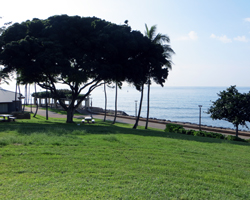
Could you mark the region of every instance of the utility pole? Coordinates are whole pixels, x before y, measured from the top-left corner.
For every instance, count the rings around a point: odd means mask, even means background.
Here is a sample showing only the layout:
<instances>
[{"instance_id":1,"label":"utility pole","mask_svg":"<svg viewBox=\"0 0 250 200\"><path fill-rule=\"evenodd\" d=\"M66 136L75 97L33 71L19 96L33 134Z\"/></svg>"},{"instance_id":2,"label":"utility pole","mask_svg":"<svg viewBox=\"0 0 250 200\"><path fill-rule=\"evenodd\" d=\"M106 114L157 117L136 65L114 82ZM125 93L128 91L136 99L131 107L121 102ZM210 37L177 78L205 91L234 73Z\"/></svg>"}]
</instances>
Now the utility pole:
<instances>
[{"instance_id":1,"label":"utility pole","mask_svg":"<svg viewBox=\"0 0 250 200\"><path fill-rule=\"evenodd\" d=\"M45 100L46 108L46 120L48 120L48 104L47 100L48 96L48 91L46 86L46 96ZM47 86L47 82L46 80L46 84Z\"/></svg>"}]
</instances>

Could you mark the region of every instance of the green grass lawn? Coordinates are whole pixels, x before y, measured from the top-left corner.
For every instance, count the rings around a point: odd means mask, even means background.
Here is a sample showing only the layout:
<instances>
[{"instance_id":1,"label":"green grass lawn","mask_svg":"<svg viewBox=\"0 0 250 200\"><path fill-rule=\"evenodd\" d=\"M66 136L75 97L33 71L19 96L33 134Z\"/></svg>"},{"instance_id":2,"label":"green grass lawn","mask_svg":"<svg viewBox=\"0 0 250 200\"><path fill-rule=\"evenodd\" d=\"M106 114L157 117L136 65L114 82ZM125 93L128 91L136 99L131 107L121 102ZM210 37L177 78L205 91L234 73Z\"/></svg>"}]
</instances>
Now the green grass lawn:
<instances>
[{"instance_id":1,"label":"green grass lawn","mask_svg":"<svg viewBox=\"0 0 250 200\"><path fill-rule=\"evenodd\" d=\"M18 120L8 123L0 123L0 199L130 199L236 199L250 199L250 143L232 142L224 140L169 133L154 129L145 130L142 128L134 131L131 125L118 123L114 125L110 122L103 122L97 119L95 124L80 124L80 120L73 124L65 124L65 119L50 119L46 121L44 117L38 116L29 120Z\"/></svg>"}]
</instances>

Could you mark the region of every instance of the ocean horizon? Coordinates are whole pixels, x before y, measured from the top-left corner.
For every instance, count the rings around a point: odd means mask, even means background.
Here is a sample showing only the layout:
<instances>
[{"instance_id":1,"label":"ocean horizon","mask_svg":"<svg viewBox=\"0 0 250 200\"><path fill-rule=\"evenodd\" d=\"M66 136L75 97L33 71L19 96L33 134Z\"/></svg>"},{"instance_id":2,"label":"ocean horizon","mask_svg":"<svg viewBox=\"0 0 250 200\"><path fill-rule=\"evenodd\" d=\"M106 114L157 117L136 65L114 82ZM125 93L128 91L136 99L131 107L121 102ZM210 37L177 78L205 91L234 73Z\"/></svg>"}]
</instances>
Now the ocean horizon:
<instances>
[{"instance_id":1,"label":"ocean horizon","mask_svg":"<svg viewBox=\"0 0 250 200\"><path fill-rule=\"evenodd\" d=\"M212 120L207 113L208 108L213 104L211 103L219 98L217 94L221 91L226 90L227 87L193 87L187 86L181 87L167 86L163 87L159 86L152 86L150 92L150 110L149 117L154 118L168 120L173 121L193 123L198 124L199 122L199 116L200 110L199 105L202 105L201 110L201 124L203 125L219 127L228 128L234 129L235 127L230 123L224 120ZM118 90L118 110L126 112L129 115L134 116L136 111L138 112L141 93L134 88L135 87L126 86ZM102 85L101 87L95 89L91 94L91 99L93 107L105 108L105 102L104 89ZM107 109L115 110L115 89L109 88L107 86ZM147 107L147 87L145 87L141 114L141 117L146 117ZM242 93L246 93L250 91L250 87L237 87L238 91ZM245 127L239 126L239 130L249 130Z\"/></svg>"}]
</instances>

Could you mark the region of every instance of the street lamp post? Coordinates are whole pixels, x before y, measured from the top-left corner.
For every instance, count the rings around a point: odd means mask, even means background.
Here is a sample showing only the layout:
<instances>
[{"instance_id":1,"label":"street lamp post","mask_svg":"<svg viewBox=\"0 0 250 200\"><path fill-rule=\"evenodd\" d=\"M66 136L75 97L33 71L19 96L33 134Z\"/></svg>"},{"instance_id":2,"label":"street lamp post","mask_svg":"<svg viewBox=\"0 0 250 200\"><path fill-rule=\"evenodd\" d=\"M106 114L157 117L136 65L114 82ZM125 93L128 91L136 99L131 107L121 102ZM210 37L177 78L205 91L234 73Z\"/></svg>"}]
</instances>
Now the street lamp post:
<instances>
[{"instance_id":1,"label":"street lamp post","mask_svg":"<svg viewBox=\"0 0 250 200\"><path fill-rule=\"evenodd\" d=\"M47 80L46 82L46 96L45 100L46 108L46 120L48 120L48 98L47 100L48 96L48 92L47 85Z\"/></svg>"},{"instance_id":2,"label":"street lamp post","mask_svg":"<svg viewBox=\"0 0 250 200\"><path fill-rule=\"evenodd\" d=\"M199 109L199 131L201 131L201 109L202 105L198 105Z\"/></svg>"},{"instance_id":3,"label":"street lamp post","mask_svg":"<svg viewBox=\"0 0 250 200\"><path fill-rule=\"evenodd\" d=\"M135 100L135 118L137 115L137 100Z\"/></svg>"}]
</instances>

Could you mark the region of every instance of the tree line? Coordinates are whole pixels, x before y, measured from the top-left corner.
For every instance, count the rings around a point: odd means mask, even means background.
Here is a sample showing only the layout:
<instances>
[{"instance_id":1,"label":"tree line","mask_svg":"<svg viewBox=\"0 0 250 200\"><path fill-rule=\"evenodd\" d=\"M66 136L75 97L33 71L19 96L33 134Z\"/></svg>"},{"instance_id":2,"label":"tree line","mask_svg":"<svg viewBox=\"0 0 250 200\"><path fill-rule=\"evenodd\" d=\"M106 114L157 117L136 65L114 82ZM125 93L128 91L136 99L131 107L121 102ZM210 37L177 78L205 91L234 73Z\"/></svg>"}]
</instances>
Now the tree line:
<instances>
[{"instance_id":1,"label":"tree line","mask_svg":"<svg viewBox=\"0 0 250 200\"><path fill-rule=\"evenodd\" d=\"M123 82L126 82L133 85L143 93L144 84L150 85L152 80L159 85L163 86L171 68L171 56L174 52L168 44L169 38L163 35L158 40L155 34L155 28L152 29L153 34L149 34L150 30L145 37L141 32L132 30L127 21L123 25L119 25L94 17L85 17L61 15L56 15L43 20L37 18L20 23L15 23L4 30L0 37L0 63L3 67L1 73L3 78L16 72L18 84L29 84L34 83L45 89L49 90L59 101L60 105L67 111L67 123L73 122L73 116L76 108L84 99L88 95L96 88L104 84L115 83L116 88L121 87ZM58 83L63 84L70 88L72 101L68 107L59 99L60 95L56 87ZM75 101L80 98L80 101L75 106ZM83 90L85 95L78 97ZM140 113L137 114L139 119Z\"/></svg>"}]
</instances>

